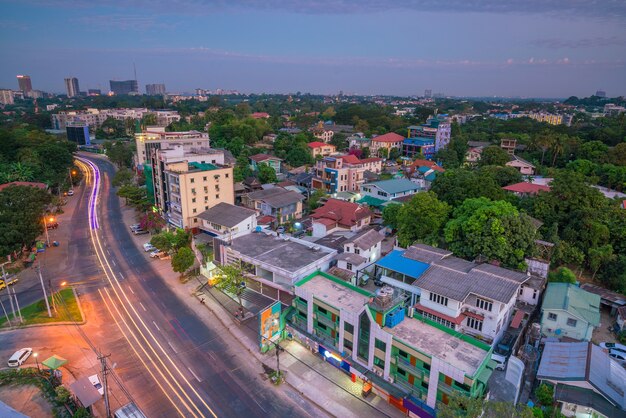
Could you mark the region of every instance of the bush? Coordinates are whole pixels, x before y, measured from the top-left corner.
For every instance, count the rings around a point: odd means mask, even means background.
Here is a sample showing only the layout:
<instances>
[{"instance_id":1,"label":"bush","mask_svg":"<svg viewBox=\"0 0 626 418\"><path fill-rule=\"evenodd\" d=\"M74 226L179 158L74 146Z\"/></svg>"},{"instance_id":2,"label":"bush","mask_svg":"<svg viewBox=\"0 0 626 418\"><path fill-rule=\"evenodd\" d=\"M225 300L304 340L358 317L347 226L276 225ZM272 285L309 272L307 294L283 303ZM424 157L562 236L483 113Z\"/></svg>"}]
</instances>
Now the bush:
<instances>
[{"instance_id":1,"label":"bush","mask_svg":"<svg viewBox=\"0 0 626 418\"><path fill-rule=\"evenodd\" d=\"M55 389L56 401L60 404L64 404L68 402L70 398L71 395L69 390L64 386L57 386Z\"/></svg>"},{"instance_id":2,"label":"bush","mask_svg":"<svg viewBox=\"0 0 626 418\"><path fill-rule=\"evenodd\" d=\"M576 283L576 276L573 271L566 267L560 267L552 272L548 273L548 281L551 282L569 283L574 284Z\"/></svg>"},{"instance_id":3,"label":"bush","mask_svg":"<svg viewBox=\"0 0 626 418\"><path fill-rule=\"evenodd\" d=\"M553 403L553 396L554 394L553 387L544 383L540 384L535 391L535 395L539 403L544 406L551 406Z\"/></svg>"}]
</instances>

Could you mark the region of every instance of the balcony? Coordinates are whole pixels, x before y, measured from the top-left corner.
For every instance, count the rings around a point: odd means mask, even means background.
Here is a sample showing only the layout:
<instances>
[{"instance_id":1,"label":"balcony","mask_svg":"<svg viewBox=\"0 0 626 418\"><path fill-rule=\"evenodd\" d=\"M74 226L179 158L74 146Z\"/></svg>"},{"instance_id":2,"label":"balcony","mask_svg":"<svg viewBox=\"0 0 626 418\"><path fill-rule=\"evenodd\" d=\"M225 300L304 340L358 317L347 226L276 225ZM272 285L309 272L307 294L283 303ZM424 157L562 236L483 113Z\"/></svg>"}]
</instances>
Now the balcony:
<instances>
[{"instance_id":1,"label":"balcony","mask_svg":"<svg viewBox=\"0 0 626 418\"><path fill-rule=\"evenodd\" d=\"M403 380L403 378L397 375L396 376L394 380L394 384L403 390L409 393L413 396L419 399L421 399L421 392L418 388L413 385L412 385L407 381Z\"/></svg>"},{"instance_id":2,"label":"balcony","mask_svg":"<svg viewBox=\"0 0 626 418\"><path fill-rule=\"evenodd\" d=\"M326 346L326 348L331 348L337 351L338 351L337 346L337 344L334 339L327 335L318 329L314 329L313 332L316 337L322 344Z\"/></svg>"},{"instance_id":3,"label":"balcony","mask_svg":"<svg viewBox=\"0 0 626 418\"><path fill-rule=\"evenodd\" d=\"M302 318L298 315L293 315L293 316L291 320L294 325L298 328L305 330L307 329L307 323L306 319Z\"/></svg>"},{"instance_id":4,"label":"balcony","mask_svg":"<svg viewBox=\"0 0 626 418\"><path fill-rule=\"evenodd\" d=\"M308 306L307 308L307 303L303 301L300 299L295 299L295 307L301 310L302 312L307 313L307 312Z\"/></svg>"},{"instance_id":5,"label":"balcony","mask_svg":"<svg viewBox=\"0 0 626 418\"><path fill-rule=\"evenodd\" d=\"M336 329L338 326L338 320L334 321L333 321L322 314L318 312L317 314L316 312L316 317L318 321L319 322L332 328L332 329Z\"/></svg>"},{"instance_id":6,"label":"balcony","mask_svg":"<svg viewBox=\"0 0 626 418\"><path fill-rule=\"evenodd\" d=\"M396 364L402 368L408 371L412 374L417 378L423 381L425 372L420 368L418 368L418 366L413 365L408 361L400 356L396 356Z\"/></svg>"}]
</instances>

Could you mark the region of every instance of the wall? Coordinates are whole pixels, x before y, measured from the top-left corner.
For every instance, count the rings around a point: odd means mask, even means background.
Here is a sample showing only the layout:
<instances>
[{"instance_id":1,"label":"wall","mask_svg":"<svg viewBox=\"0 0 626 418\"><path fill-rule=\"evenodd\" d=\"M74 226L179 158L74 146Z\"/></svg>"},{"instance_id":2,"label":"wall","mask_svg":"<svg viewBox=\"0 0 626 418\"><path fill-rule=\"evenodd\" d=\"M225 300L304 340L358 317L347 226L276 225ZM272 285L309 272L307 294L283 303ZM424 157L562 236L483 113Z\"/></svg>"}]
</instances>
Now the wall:
<instances>
[{"instance_id":1,"label":"wall","mask_svg":"<svg viewBox=\"0 0 626 418\"><path fill-rule=\"evenodd\" d=\"M542 310L541 329L543 335L551 337L568 337L580 340L589 341L594 327L589 326L587 322L571 315L567 311L561 310L554 310L550 311ZM576 320L577 322L575 327L566 325L569 318ZM556 321L548 320L548 313L553 313L557 315ZM556 329L560 329L560 334L556 334Z\"/></svg>"}]
</instances>

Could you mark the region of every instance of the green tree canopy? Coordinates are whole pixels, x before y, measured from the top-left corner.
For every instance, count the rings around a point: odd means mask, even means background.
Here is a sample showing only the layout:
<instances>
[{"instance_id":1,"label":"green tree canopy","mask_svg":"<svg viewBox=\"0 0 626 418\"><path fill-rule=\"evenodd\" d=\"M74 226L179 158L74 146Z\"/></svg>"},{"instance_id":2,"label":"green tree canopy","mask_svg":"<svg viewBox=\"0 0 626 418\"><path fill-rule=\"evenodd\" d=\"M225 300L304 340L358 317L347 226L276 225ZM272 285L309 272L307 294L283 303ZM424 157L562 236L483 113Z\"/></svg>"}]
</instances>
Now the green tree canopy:
<instances>
[{"instance_id":1,"label":"green tree canopy","mask_svg":"<svg viewBox=\"0 0 626 418\"><path fill-rule=\"evenodd\" d=\"M483 149L479 162L479 166L488 166L492 165L497 166L503 166L510 161L510 157L508 153L498 146L489 146Z\"/></svg>"},{"instance_id":2,"label":"green tree canopy","mask_svg":"<svg viewBox=\"0 0 626 418\"><path fill-rule=\"evenodd\" d=\"M241 295L245 289L244 272L243 268L239 265L235 264L224 264L218 266L220 273L220 278L216 285L217 288L222 291L230 294L236 297L240 305L242 304L241 299Z\"/></svg>"},{"instance_id":3,"label":"green tree canopy","mask_svg":"<svg viewBox=\"0 0 626 418\"><path fill-rule=\"evenodd\" d=\"M573 284L577 282L576 275L568 268L563 266L558 268L554 271L550 272L548 275L548 281L551 282L569 283Z\"/></svg>"},{"instance_id":4,"label":"green tree canopy","mask_svg":"<svg viewBox=\"0 0 626 418\"><path fill-rule=\"evenodd\" d=\"M112 185L115 187L119 187L123 185L133 184L132 183L134 177L134 173L130 170L126 168L122 168L116 172L112 180Z\"/></svg>"},{"instance_id":5,"label":"green tree canopy","mask_svg":"<svg viewBox=\"0 0 626 418\"><path fill-rule=\"evenodd\" d=\"M189 247L183 247L179 248L172 258L171 263L173 270L181 274L181 276L194 264L195 256L193 252Z\"/></svg>"},{"instance_id":6,"label":"green tree canopy","mask_svg":"<svg viewBox=\"0 0 626 418\"><path fill-rule=\"evenodd\" d=\"M432 184L431 189L438 197L440 200L444 201L453 207L459 206L468 198L486 197L493 200L500 200L505 198L505 193L493 177L484 174L479 171L461 168L448 170L445 173L438 175Z\"/></svg>"},{"instance_id":7,"label":"green tree canopy","mask_svg":"<svg viewBox=\"0 0 626 418\"><path fill-rule=\"evenodd\" d=\"M276 172L272 167L264 163L257 164L257 173L258 179L262 184L271 183L275 183L277 180Z\"/></svg>"},{"instance_id":8,"label":"green tree canopy","mask_svg":"<svg viewBox=\"0 0 626 418\"><path fill-rule=\"evenodd\" d=\"M430 245L438 245L441 237L441 231L447 220L451 209L448 204L437 199L437 195L432 192L423 192L416 194L406 203L399 208L396 219L398 234L398 241L401 246L407 247L417 241Z\"/></svg>"}]
</instances>

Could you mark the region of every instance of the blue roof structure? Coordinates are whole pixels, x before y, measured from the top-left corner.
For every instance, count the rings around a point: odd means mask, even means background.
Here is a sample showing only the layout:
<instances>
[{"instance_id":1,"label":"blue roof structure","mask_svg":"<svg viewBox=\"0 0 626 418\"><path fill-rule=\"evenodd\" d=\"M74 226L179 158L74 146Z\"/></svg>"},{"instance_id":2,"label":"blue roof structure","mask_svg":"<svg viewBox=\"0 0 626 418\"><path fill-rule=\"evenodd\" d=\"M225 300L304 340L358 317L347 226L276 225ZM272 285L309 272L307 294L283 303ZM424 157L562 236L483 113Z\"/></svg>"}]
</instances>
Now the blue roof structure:
<instances>
[{"instance_id":1,"label":"blue roof structure","mask_svg":"<svg viewBox=\"0 0 626 418\"><path fill-rule=\"evenodd\" d=\"M379 260L376 264L380 267L388 269L416 279L420 277L429 267L429 264L408 258L403 256L405 250L393 250L392 252Z\"/></svg>"},{"instance_id":2,"label":"blue roof structure","mask_svg":"<svg viewBox=\"0 0 626 418\"><path fill-rule=\"evenodd\" d=\"M435 139L436 138L426 137L415 137L413 138L408 138L404 139L403 143L406 144L417 145L419 146L434 145Z\"/></svg>"}]
</instances>

